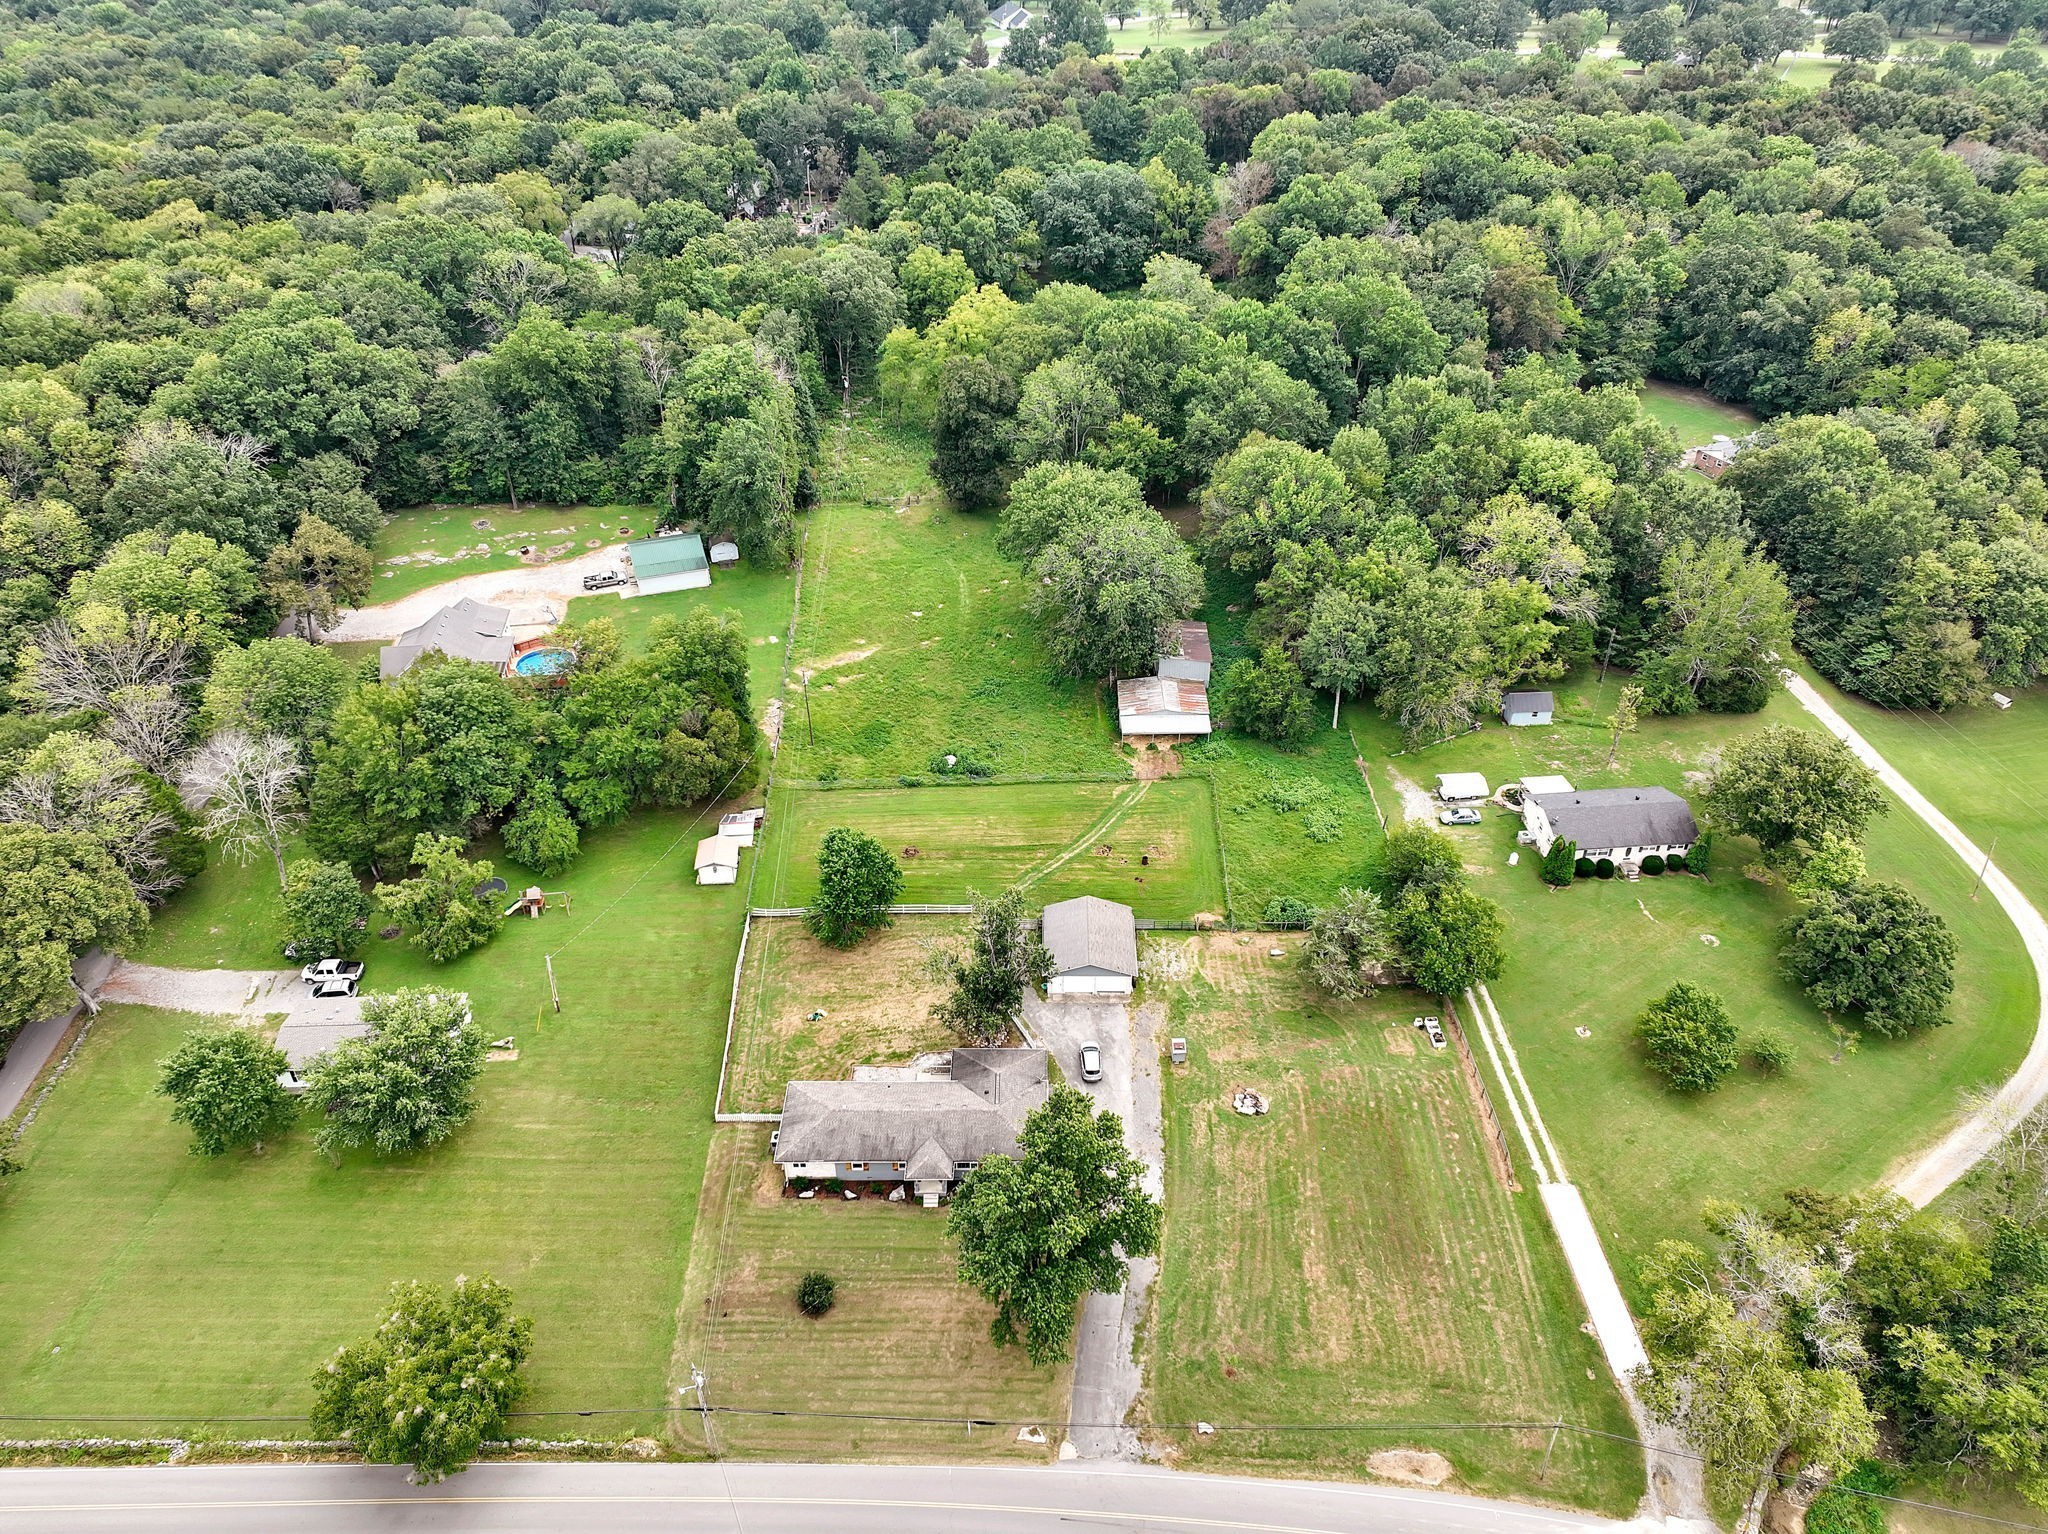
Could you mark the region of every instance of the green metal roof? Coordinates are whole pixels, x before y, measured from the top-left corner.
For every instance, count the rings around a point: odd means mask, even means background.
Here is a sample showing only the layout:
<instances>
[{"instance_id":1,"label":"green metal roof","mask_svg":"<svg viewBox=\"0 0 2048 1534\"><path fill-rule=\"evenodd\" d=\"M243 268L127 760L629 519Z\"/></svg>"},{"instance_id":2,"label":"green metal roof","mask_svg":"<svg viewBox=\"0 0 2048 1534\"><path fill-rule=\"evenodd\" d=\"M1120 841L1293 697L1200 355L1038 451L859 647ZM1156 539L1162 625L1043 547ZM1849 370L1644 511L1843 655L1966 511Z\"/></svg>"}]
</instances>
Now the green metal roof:
<instances>
[{"instance_id":1,"label":"green metal roof","mask_svg":"<svg viewBox=\"0 0 2048 1534\"><path fill-rule=\"evenodd\" d=\"M702 537L694 532L638 540L628 545L626 552L637 580L642 580L708 569L709 563Z\"/></svg>"}]
</instances>

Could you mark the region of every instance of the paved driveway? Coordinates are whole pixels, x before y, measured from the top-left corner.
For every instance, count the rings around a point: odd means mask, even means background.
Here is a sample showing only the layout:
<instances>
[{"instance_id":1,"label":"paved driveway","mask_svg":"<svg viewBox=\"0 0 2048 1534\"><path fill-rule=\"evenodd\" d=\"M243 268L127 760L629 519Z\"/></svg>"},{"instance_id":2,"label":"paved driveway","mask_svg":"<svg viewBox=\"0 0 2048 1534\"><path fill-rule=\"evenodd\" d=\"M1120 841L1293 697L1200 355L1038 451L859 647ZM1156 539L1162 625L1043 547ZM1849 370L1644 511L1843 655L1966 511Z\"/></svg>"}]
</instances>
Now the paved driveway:
<instances>
[{"instance_id":1,"label":"paved driveway","mask_svg":"<svg viewBox=\"0 0 2048 1534\"><path fill-rule=\"evenodd\" d=\"M1025 1005L1025 1019L1070 1082L1123 1119L1128 1146L1145 1166L1144 1186L1156 1198L1163 1198L1163 1137L1161 1123L1158 1034L1164 1008L1148 1002L1134 1012L1126 1003L1065 998L1047 1002L1032 995ZM1136 1332L1157 1267L1155 1258L1132 1260L1125 1288L1118 1294L1093 1293L1085 1299L1077 1337L1069 1440L1078 1458L1136 1460L1141 1452L1136 1432L1123 1424L1142 1387L1142 1372L1135 1355ZM1094 1084L1079 1081L1078 1048L1090 1039L1101 1045L1104 1079Z\"/></svg>"}]
</instances>

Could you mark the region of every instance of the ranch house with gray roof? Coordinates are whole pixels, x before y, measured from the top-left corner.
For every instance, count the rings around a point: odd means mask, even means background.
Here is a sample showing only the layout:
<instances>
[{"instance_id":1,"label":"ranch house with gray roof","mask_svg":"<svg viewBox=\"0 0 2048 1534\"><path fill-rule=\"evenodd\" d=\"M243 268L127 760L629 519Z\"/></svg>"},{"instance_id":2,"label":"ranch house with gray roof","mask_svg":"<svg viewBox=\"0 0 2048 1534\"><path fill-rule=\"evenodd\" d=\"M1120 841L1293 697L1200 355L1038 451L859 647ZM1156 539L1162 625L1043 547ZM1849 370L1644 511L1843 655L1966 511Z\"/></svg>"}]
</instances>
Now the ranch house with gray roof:
<instances>
[{"instance_id":1,"label":"ranch house with gray roof","mask_svg":"<svg viewBox=\"0 0 2048 1534\"><path fill-rule=\"evenodd\" d=\"M1600 789L1525 795L1522 807L1524 822L1538 851L1546 855L1559 838L1575 843L1579 857L1611 860L1618 865L1636 864L1651 854L1667 857L1688 852L1698 839L1698 825L1685 799L1662 787Z\"/></svg>"}]
</instances>

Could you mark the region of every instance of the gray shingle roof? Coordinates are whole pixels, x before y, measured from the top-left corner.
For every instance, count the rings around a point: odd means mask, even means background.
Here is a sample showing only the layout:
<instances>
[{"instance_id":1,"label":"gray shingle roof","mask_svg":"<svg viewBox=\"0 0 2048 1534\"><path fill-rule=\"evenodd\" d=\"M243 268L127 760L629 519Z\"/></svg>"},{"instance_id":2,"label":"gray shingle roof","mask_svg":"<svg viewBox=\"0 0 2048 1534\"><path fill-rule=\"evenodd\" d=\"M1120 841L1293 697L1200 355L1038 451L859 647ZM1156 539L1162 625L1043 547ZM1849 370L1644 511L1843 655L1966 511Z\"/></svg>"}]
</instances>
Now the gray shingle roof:
<instances>
[{"instance_id":1,"label":"gray shingle roof","mask_svg":"<svg viewBox=\"0 0 2048 1534\"><path fill-rule=\"evenodd\" d=\"M1044 942L1052 954L1058 973L1093 967L1135 978L1139 970L1133 913L1130 907L1090 895L1051 904L1044 908L1042 926Z\"/></svg>"},{"instance_id":2,"label":"gray shingle roof","mask_svg":"<svg viewBox=\"0 0 2048 1534\"><path fill-rule=\"evenodd\" d=\"M1666 788L1649 787L1600 789L1536 796L1535 802L1541 807L1557 835L1576 843L1581 850L1670 845L1690 846L1698 837L1698 825L1685 800Z\"/></svg>"},{"instance_id":3,"label":"gray shingle roof","mask_svg":"<svg viewBox=\"0 0 2048 1534\"><path fill-rule=\"evenodd\" d=\"M1551 691L1510 691L1504 695L1502 706L1504 713L1535 712L1554 712L1554 696Z\"/></svg>"},{"instance_id":4,"label":"gray shingle roof","mask_svg":"<svg viewBox=\"0 0 2048 1534\"><path fill-rule=\"evenodd\" d=\"M515 643L508 633L510 610L466 597L442 609L380 652L380 675L387 680L404 673L422 654L433 651L455 658L502 666L510 661Z\"/></svg>"},{"instance_id":5,"label":"gray shingle roof","mask_svg":"<svg viewBox=\"0 0 2048 1534\"><path fill-rule=\"evenodd\" d=\"M944 1172L920 1172L916 1164L907 1169L913 1176L951 1176L953 1163L1017 1153L1017 1132L1027 1114L1044 1101L1048 1090L1048 1056L1043 1050L955 1050L955 1079L948 1081L798 1081L787 1084L775 1158L782 1163L837 1161L944 1163Z\"/></svg>"}]
</instances>

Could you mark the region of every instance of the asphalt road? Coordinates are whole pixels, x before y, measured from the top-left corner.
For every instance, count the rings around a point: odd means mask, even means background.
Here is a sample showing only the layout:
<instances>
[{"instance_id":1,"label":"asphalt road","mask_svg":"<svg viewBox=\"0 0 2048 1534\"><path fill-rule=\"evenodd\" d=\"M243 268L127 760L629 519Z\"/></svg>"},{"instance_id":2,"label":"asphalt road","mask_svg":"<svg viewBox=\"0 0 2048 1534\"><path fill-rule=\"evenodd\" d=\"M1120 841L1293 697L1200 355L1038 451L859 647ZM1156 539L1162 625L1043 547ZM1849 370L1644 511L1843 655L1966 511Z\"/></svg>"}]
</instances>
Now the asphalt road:
<instances>
[{"instance_id":1,"label":"asphalt road","mask_svg":"<svg viewBox=\"0 0 2048 1534\"><path fill-rule=\"evenodd\" d=\"M1176 1530L1273 1534L1550 1534L1626 1527L1585 1515L1402 1489L1207 1477L1130 1467L978 1468L858 1466L521 1464L478 1467L433 1487L410 1487L402 1470L358 1465L0 1470L0 1530L148 1531L152 1534L334 1534L338 1531L505 1531L510 1534L592 1530L612 1534L1050 1534L1098 1529L1163 1534Z\"/></svg>"}]
</instances>

